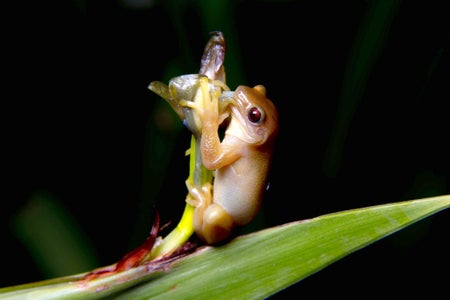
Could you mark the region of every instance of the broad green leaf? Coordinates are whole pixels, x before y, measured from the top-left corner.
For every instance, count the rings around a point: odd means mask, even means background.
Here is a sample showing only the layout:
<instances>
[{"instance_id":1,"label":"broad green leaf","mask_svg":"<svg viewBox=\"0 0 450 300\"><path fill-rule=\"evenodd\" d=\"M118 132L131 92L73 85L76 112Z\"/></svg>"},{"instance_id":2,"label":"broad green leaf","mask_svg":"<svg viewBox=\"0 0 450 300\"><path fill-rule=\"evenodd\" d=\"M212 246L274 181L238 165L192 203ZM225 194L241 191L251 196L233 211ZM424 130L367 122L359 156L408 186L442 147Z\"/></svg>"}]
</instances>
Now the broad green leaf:
<instances>
[{"instance_id":1,"label":"broad green leaf","mask_svg":"<svg viewBox=\"0 0 450 300\"><path fill-rule=\"evenodd\" d=\"M163 268L155 271L148 266L143 266L109 277L102 278L81 284L75 281L80 275L25 285L0 289L0 299L7 299L27 296L31 299L95 299L111 295L116 299L196 299L200 296L218 299L258 299L272 295L322 269L357 250L450 206L450 195L386 204L334 213L310 219L294 222L239 237L220 247L202 247L193 254L167 265Z\"/></svg>"}]
</instances>

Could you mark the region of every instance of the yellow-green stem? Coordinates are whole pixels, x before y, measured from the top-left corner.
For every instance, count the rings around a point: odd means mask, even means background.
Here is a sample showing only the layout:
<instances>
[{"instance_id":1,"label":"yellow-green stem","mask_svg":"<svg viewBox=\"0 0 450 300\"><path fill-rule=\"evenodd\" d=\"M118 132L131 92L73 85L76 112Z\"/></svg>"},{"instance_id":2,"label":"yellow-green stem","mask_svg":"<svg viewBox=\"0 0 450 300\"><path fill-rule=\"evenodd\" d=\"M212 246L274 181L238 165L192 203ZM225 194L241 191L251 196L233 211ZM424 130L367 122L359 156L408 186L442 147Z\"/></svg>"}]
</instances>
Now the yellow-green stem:
<instances>
[{"instance_id":1,"label":"yellow-green stem","mask_svg":"<svg viewBox=\"0 0 450 300\"><path fill-rule=\"evenodd\" d=\"M181 218L177 226L162 240L160 244L153 248L148 258L151 260L159 256L164 256L169 255L175 251L180 247L191 237L194 232L193 223L193 217L195 208L187 203L186 204L185 209ZM190 156L190 168L188 180L195 186L199 186L212 181L212 172L204 167L201 161L201 157L200 152L196 150L199 149L199 143L200 139L192 135L191 139Z\"/></svg>"}]
</instances>

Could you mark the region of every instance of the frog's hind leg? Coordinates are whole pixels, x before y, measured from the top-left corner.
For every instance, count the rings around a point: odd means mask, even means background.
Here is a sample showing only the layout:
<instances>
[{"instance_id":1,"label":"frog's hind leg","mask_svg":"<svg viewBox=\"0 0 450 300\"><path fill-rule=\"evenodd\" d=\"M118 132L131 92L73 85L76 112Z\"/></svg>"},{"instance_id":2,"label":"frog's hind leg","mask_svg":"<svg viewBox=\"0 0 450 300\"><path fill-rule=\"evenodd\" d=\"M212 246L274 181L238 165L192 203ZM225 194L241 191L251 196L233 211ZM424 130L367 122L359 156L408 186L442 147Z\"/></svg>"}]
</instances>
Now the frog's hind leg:
<instances>
[{"instance_id":1,"label":"frog's hind leg","mask_svg":"<svg viewBox=\"0 0 450 300\"><path fill-rule=\"evenodd\" d=\"M213 244L221 241L229 237L235 225L231 216L217 203L213 203L203 211L201 236L199 236L209 244Z\"/></svg>"},{"instance_id":2,"label":"frog's hind leg","mask_svg":"<svg viewBox=\"0 0 450 300\"><path fill-rule=\"evenodd\" d=\"M193 226L196 233L203 239L202 234L203 222L204 212L206 208L212 204L213 195L212 194L212 184L208 182L203 185L204 186L198 187L194 186L189 180L186 180L186 184L188 191L186 198L186 202L195 208L193 220Z\"/></svg>"}]
</instances>

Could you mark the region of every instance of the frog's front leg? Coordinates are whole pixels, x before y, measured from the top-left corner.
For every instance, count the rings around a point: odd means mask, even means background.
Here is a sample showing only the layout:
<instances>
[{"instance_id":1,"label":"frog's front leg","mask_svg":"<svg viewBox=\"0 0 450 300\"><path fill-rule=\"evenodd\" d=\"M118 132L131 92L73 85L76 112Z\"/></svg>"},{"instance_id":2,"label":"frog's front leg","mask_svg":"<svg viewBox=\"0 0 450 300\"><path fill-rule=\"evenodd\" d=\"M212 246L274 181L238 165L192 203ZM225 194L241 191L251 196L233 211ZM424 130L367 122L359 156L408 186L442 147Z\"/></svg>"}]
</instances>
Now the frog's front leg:
<instances>
[{"instance_id":1,"label":"frog's front leg","mask_svg":"<svg viewBox=\"0 0 450 300\"><path fill-rule=\"evenodd\" d=\"M182 99L178 102L180 106L190 108L194 110L194 117L197 128L200 132L205 123L204 120L207 119L209 123L213 117L214 121L214 125L222 123L229 115L228 105L233 101L233 92L230 92L228 87L219 81L209 81L207 77L200 77L198 87L194 97L190 100ZM223 95L227 93L227 97ZM214 116L211 118L211 113ZM221 94L223 90L225 93ZM219 102L219 97L221 98Z\"/></svg>"},{"instance_id":2,"label":"frog's front leg","mask_svg":"<svg viewBox=\"0 0 450 300\"><path fill-rule=\"evenodd\" d=\"M196 101L191 101L182 99L179 103L181 107L187 107L193 109L196 115L196 117L198 120L196 123L197 128L201 128L201 121L203 118L204 111L203 104Z\"/></svg>"}]
</instances>

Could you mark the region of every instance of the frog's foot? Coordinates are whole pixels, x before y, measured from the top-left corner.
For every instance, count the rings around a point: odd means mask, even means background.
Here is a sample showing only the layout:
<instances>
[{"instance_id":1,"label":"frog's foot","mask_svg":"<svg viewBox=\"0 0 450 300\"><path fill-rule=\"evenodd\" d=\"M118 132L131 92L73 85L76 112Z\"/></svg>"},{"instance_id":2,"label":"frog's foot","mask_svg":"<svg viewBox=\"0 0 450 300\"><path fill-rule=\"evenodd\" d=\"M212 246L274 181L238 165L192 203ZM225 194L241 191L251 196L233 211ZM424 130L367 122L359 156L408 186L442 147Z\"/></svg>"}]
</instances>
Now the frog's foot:
<instances>
[{"instance_id":1,"label":"frog's foot","mask_svg":"<svg viewBox=\"0 0 450 300\"><path fill-rule=\"evenodd\" d=\"M190 205L197 208L200 207L205 207L211 204L212 202L212 184L208 182L203 185L204 186L199 187L195 186L188 180L186 180L185 183L187 187L188 191L188 194L186 198L186 202Z\"/></svg>"}]
</instances>

